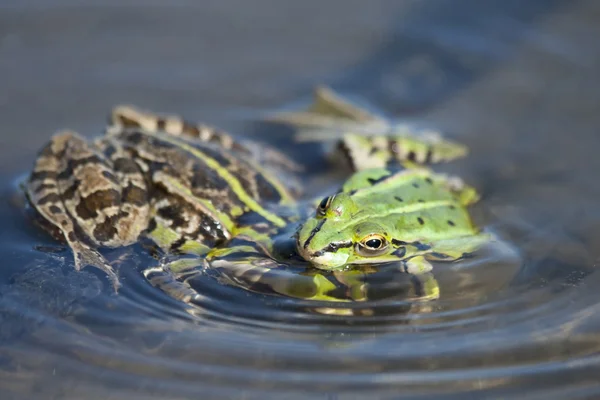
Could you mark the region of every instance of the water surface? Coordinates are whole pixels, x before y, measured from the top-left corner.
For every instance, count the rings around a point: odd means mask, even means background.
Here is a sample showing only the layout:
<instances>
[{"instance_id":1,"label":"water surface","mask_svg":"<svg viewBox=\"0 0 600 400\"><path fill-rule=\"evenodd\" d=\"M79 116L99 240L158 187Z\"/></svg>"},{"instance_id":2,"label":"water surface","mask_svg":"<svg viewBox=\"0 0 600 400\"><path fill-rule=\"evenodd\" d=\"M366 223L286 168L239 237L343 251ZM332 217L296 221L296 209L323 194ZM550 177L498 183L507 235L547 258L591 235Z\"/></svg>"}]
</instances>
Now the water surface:
<instances>
[{"instance_id":1,"label":"water surface","mask_svg":"<svg viewBox=\"0 0 600 400\"><path fill-rule=\"evenodd\" d=\"M6 2L0 6L0 180L2 187L0 242L0 385L4 399L61 399L318 398L329 399L466 398L480 394L495 398L595 398L600 396L598 274L600 230L599 135L600 50L596 44L600 7L595 1L486 1L464 0L337 2L226 2L105 2L95 5L58 1ZM35 152L55 130L69 126L91 137L100 134L106 113L114 103L132 103L155 110L174 112L214 124L241 135L260 137L288 149L292 155L315 153L310 175L317 178L326 164L317 158L315 147L291 144L288 132L256 123L258 117L271 110L307 101L312 86L321 82L379 108L390 116L426 122L471 147L470 157L443 168L479 188L484 198L474 211L479 222L513 246L519 261L483 257L435 270L442 287L442 298L425 311L416 309L398 299L374 305L382 312L374 316L337 317L310 313L302 302L252 294L205 278L205 300L191 310L146 284L140 272L152 259L138 248L110 253L111 257L125 256L119 270L125 286L118 296L111 295L107 280L94 270L73 271L69 252L30 222L24 213L18 185L34 160Z\"/></svg>"}]
</instances>

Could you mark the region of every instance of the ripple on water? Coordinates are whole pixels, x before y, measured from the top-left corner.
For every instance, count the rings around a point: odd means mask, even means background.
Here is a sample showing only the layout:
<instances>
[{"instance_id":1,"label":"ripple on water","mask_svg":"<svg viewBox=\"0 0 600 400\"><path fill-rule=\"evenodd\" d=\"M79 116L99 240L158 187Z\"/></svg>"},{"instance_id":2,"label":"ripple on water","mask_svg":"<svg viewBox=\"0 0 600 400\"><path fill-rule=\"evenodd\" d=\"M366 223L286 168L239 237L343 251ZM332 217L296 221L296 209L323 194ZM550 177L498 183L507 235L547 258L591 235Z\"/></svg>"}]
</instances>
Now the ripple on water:
<instances>
[{"instance_id":1,"label":"ripple on water","mask_svg":"<svg viewBox=\"0 0 600 400\"><path fill-rule=\"evenodd\" d=\"M104 398L109 394L114 398L222 398L244 394L245 398L305 398L319 395L325 398L357 398L368 395L375 398L459 398L476 390L507 397L525 387L537 388L531 398L547 396L584 396L597 391L595 383L599 367L597 331L600 320L595 295L600 276L594 272L580 284L549 281L544 287L519 278L523 270L541 266L523 266L523 260L507 253L490 253L455 264L436 265L435 274L443 293L440 301L422 303L390 297L371 302L336 305L261 295L223 284L207 274L201 283L204 296L195 306L184 305L150 286L141 276L139 268L121 266L124 287L119 295L106 295L104 278L93 271L76 272L57 260L69 258L69 252L54 248L49 254L39 253L36 261L2 288L3 347L1 376L7 390L33 397L40 393L68 393L67 397ZM368 308L376 312L352 316L328 315L317 311L325 307ZM128 255L132 264L143 265L152 260L141 251Z\"/></svg>"}]
</instances>

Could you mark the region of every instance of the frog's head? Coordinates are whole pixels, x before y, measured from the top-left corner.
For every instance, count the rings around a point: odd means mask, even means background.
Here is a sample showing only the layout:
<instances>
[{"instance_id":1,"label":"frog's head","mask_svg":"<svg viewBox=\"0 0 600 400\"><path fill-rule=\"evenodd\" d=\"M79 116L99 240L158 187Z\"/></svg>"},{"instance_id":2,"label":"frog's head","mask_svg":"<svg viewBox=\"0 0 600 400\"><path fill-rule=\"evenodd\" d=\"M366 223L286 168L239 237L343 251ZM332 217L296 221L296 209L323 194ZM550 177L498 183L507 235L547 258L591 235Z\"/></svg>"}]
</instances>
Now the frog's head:
<instances>
[{"instance_id":1,"label":"frog's head","mask_svg":"<svg viewBox=\"0 0 600 400\"><path fill-rule=\"evenodd\" d=\"M398 245L393 244L390 235L389 221L367 218L368 210L360 210L347 192L324 198L317 207L316 215L306 220L297 233L297 248L300 255L319 269L331 270L338 269L349 264L370 264L396 260L400 259L402 255L398 253Z\"/></svg>"}]
</instances>

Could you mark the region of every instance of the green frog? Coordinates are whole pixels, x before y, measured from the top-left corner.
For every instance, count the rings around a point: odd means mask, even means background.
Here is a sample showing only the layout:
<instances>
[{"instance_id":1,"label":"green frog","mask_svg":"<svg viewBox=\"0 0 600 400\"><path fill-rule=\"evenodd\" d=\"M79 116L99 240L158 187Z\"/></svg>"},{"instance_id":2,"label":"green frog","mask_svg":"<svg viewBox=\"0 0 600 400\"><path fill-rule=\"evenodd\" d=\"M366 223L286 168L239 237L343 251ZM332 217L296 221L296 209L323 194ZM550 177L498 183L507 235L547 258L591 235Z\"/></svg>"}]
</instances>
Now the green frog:
<instances>
[{"instance_id":1,"label":"green frog","mask_svg":"<svg viewBox=\"0 0 600 400\"><path fill-rule=\"evenodd\" d=\"M74 254L74 267L78 270L88 265L106 272L116 291L120 286L119 276L99 250L127 246L147 237L160 251L160 262L143 271L150 283L183 301L192 302L199 295L188 281L206 270L219 271L226 282L251 290L305 299L336 301L368 301L363 277L383 265L391 265L415 277L417 297L426 301L440 296L430 261L455 261L475 251L491 239L473 224L466 208L478 200L477 192L458 178L433 172L426 165L464 157L467 147L427 132L419 134L393 125L342 98L326 87L317 88L313 104L305 111L278 114L271 119L297 126L299 139L334 141L335 153L354 170L339 190L313 202L303 202L297 179L302 167L277 150L252 141L239 140L218 129L206 125L193 123L173 115L157 115L128 105L114 108L104 135L90 142L73 132L60 132L41 150L25 188L31 205L48 225L62 236Z\"/></svg>"}]
</instances>

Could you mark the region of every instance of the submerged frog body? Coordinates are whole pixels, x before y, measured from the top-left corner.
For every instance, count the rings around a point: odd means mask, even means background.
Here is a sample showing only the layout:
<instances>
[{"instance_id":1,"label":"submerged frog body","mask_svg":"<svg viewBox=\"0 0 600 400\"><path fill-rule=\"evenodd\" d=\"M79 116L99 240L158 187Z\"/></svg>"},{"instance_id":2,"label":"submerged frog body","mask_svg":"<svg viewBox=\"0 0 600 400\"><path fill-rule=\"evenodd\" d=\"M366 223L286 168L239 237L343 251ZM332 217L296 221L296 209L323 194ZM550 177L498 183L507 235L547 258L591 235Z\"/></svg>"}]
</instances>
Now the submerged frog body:
<instances>
[{"instance_id":1,"label":"submerged frog body","mask_svg":"<svg viewBox=\"0 0 600 400\"><path fill-rule=\"evenodd\" d=\"M336 146L356 171L338 192L321 200L312 215L307 217L297 202L299 194L291 176L300 168L278 151L253 143L237 141L227 134L210 127L189 123L176 116L157 116L125 105L114 109L106 135L90 143L71 131L58 134L41 151L27 185L27 194L31 204L45 220L58 229L73 251L77 270L89 264L107 272L116 288L120 285L117 275L97 248L127 246L146 236L166 254L202 256L192 259L184 257L145 271L150 280L178 297L189 300L194 294L185 282L200 265L226 270L232 282L247 287L259 281L276 293L305 298L345 300L331 294L335 283L318 270L338 271L390 262L399 262L406 273L423 274L431 269L428 260L452 261L474 251L489 239L474 226L465 207L477 201L477 194L459 179L432 172L421 165L462 157L467 152L464 147L431 134L420 138L412 134L393 132L386 136L345 132ZM308 113L289 114L280 118L306 128L306 117L318 117L329 122L309 122L312 127L331 124L378 122L377 118L342 100L326 89L319 89L315 103ZM280 238L292 238L295 242L296 253L315 268L290 283L274 272L288 261L290 254L279 248ZM347 274L337 276L346 286L359 285ZM349 298L365 300L351 288ZM404 167L394 171L386 167L397 162ZM435 298L438 292L434 288L423 297ZM173 277L173 281L165 285L164 272ZM157 273L163 273L162 279L151 279Z\"/></svg>"}]
</instances>

